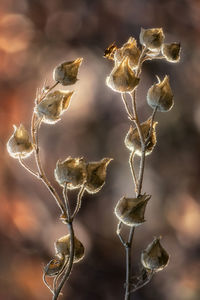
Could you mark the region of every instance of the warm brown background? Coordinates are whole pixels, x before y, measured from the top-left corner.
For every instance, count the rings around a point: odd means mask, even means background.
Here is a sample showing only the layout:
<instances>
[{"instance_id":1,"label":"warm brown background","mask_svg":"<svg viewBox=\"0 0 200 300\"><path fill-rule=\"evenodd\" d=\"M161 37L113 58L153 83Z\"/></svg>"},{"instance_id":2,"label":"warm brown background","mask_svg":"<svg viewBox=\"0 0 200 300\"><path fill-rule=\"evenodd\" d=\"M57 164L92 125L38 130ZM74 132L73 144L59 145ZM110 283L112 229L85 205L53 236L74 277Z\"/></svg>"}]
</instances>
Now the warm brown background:
<instances>
[{"instance_id":1,"label":"warm brown background","mask_svg":"<svg viewBox=\"0 0 200 300\"><path fill-rule=\"evenodd\" d=\"M139 90L138 106L141 120L146 119L151 112L145 100L147 90L155 80L155 75L163 76L169 73L172 88L175 96L175 106L171 112L158 115L158 144L153 153L147 160L143 190L153 195L146 212L147 222L136 230L134 242L134 270L136 274L140 267L139 259L141 250L156 236L163 235L162 243L172 256L168 268L156 275L150 284L133 295L134 300L160 299L165 300L200 300L200 205L199 201L200 191L199 179L200 175L200 90L199 86L200 70L200 2L196 0L171 0L166 1L154 0L84 0L29 0L0 0L0 99L1 103L0 116L0 160L1 164L0 173L0 300L46 300L52 297L42 282L42 267L54 254L53 241L67 232L65 225L58 221L59 210L43 185L24 171L15 160L8 156L5 145L12 132L12 125L22 122L29 128L36 88L41 87L45 79L52 83L52 70L61 61L84 57L84 62L80 70L79 81L74 87L76 94L69 109L60 122L53 126L42 126L41 132L42 158L49 177L53 181L53 171L57 159L63 159L67 156L83 156L88 160L98 160L106 156L115 158L109 167L106 186L100 192L92 197L85 194L82 208L75 223L76 234L83 242L86 248L86 255L84 261L74 267L73 273L65 289L63 299L90 300L114 300L123 299L123 287L125 272L124 251L115 233L117 221L113 213L113 209L119 197L134 195L128 163L128 151L124 148L123 140L129 125L120 96L105 86L105 79L113 64L102 57L105 48L114 41L120 46L132 35L137 38L141 28L163 27L168 42L180 41L182 45L182 58L180 64L170 64L164 61L146 62Z\"/></svg>"}]
</instances>

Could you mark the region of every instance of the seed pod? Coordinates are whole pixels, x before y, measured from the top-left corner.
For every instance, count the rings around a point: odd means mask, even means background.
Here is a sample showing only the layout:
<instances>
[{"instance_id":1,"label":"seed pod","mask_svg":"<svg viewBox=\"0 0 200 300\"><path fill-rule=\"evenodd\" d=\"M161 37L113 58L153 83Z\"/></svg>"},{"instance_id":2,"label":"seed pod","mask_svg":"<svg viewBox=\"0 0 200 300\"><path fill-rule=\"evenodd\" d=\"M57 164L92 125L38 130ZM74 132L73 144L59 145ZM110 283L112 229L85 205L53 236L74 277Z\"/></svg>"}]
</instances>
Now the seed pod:
<instances>
[{"instance_id":1,"label":"seed pod","mask_svg":"<svg viewBox=\"0 0 200 300\"><path fill-rule=\"evenodd\" d=\"M141 52L139 48L137 46L137 41L132 37L130 37L126 43L120 48L116 50L114 56L116 61L121 62L123 58L128 57L129 59L129 64L131 68L136 68L138 64L139 59Z\"/></svg>"},{"instance_id":2,"label":"seed pod","mask_svg":"<svg viewBox=\"0 0 200 300\"><path fill-rule=\"evenodd\" d=\"M128 57L127 57L123 59L119 65L117 64L116 64L111 73L107 78L106 81L107 86L114 90L114 91L122 93L123 92L131 92L135 89L138 84L140 79L136 77L134 72L132 70L129 65L129 61Z\"/></svg>"},{"instance_id":3,"label":"seed pod","mask_svg":"<svg viewBox=\"0 0 200 300\"><path fill-rule=\"evenodd\" d=\"M17 128L14 124L14 132L12 136L10 138L7 143L7 150L10 156L11 156L14 158L20 158L18 157L25 158L29 156L30 156L33 150L33 146L31 142L30 141L28 132L22 124L19 124L21 125Z\"/></svg>"},{"instance_id":4,"label":"seed pod","mask_svg":"<svg viewBox=\"0 0 200 300\"><path fill-rule=\"evenodd\" d=\"M84 58L77 58L76 60L68 62L65 62L59 65L55 68L53 72L53 76L54 80L60 83L65 86L74 84L78 80L77 77L78 71L83 59Z\"/></svg>"},{"instance_id":5,"label":"seed pod","mask_svg":"<svg viewBox=\"0 0 200 300\"><path fill-rule=\"evenodd\" d=\"M141 28L140 37L140 43L145 46L150 50L154 51L158 51L160 48L164 40L164 34L162 28L158 28L146 29Z\"/></svg>"},{"instance_id":6,"label":"seed pod","mask_svg":"<svg viewBox=\"0 0 200 300\"><path fill-rule=\"evenodd\" d=\"M145 222L144 217L146 207L147 203L151 197L152 196L144 194L136 198L130 198L122 197L118 202L115 208L115 213L118 219L128 226L136 226L140 225Z\"/></svg>"},{"instance_id":7,"label":"seed pod","mask_svg":"<svg viewBox=\"0 0 200 300\"><path fill-rule=\"evenodd\" d=\"M54 245L55 247L56 254L61 254L65 256L69 256L70 254L70 236L69 234L60 238L56 241ZM84 254L84 247L82 243L75 237L74 238L74 262L79 262L82 258L83 260Z\"/></svg>"},{"instance_id":8,"label":"seed pod","mask_svg":"<svg viewBox=\"0 0 200 300\"><path fill-rule=\"evenodd\" d=\"M113 160L109 158L104 158L98 162L91 162L87 164L87 179L85 189L86 187L87 192L93 194L93 193L97 193L103 186L105 184L106 174L108 164Z\"/></svg>"},{"instance_id":9,"label":"seed pod","mask_svg":"<svg viewBox=\"0 0 200 300\"><path fill-rule=\"evenodd\" d=\"M174 102L173 99L173 95L169 82L169 78L166 74L162 82L158 77L158 83L155 84L151 86L147 93L147 102L153 109L157 106L157 110L161 112L166 112L170 110L173 106Z\"/></svg>"},{"instance_id":10,"label":"seed pod","mask_svg":"<svg viewBox=\"0 0 200 300\"><path fill-rule=\"evenodd\" d=\"M138 131L136 127L134 129L131 125L130 128L125 138L125 145L132 153L133 151L139 156L141 156L142 152L140 138ZM148 155L152 152L155 146L157 141L156 138L156 133L155 128L157 124L154 120L150 138L147 145L146 146L146 150L145 154ZM149 119L140 125L141 129L141 130L144 140L145 140L148 138L150 130L151 124L151 119Z\"/></svg>"},{"instance_id":11,"label":"seed pod","mask_svg":"<svg viewBox=\"0 0 200 300\"><path fill-rule=\"evenodd\" d=\"M64 256L58 255L57 255L44 267L44 271L45 275L50 276L54 276L58 274L62 269L65 261Z\"/></svg>"},{"instance_id":12,"label":"seed pod","mask_svg":"<svg viewBox=\"0 0 200 300\"><path fill-rule=\"evenodd\" d=\"M54 124L58 121L59 121L62 114L68 109L73 92L67 91L58 91L58 90L51 93L50 93L36 106L35 111L37 113L38 117L42 117L42 121L45 123L50 124Z\"/></svg>"},{"instance_id":13,"label":"seed pod","mask_svg":"<svg viewBox=\"0 0 200 300\"><path fill-rule=\"evenodd\" d=\"M163 44L161 50L162 53L165 57L167 61L174 63L178 62L180 59L180 49L181 51L180 43L173 43L169 44Z\"/></svg>"},{"instance_id":14,"label":"seed pod","mask_svg":"<svg viewBox=\"0 0 200 300\"><path fill-rule=\"evenodd\" d=\"M69 189L75 189L80 187L86 180L86 164L84 159L82 158L74 158L68 157L66 160L62 161L58 160L56 166L54 173L56 181L62 186L66 184Z\"/></svg>"},{"instance_id":15,"label":"seed pod","mask_svg":"<svg viewBox=\"0 0 200 300\"><path fill-rule=\"evenodd\" d=\"M160 238L155 238L147 247L142 253L141 255L141 259L142 265L147 269L156 272L163 270L167 265L169 261L169 256L165 249L161 246L160 242Z\"/></svg>"}]
</instances>

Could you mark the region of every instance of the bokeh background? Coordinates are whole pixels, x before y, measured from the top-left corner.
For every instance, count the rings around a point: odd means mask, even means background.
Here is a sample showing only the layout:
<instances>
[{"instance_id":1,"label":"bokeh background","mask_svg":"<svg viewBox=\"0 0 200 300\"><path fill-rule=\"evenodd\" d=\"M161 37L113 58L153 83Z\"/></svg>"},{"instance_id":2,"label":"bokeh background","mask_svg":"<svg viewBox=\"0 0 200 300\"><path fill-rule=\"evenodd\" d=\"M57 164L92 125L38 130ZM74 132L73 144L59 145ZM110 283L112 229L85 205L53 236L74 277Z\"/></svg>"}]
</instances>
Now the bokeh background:
<instances>
[{"instance_id":1,"label":"bokeh background","mask_svg":"<svg viewBox=\"0 0 200 300\"><path fill-rule=\"evenodd\" d=\"M6 149L6 143L13 130L12 125L22 123L29 129L36 89L43 86L45 78L51 85L53 68L62 61L83 57L84 61L80 69L79 80L72 88L76 91L69 109L63 116L62 120L53 126L42 125L40 136L42 151L42 160L49 178L53 182L53 171L57 160L72 156L83 156L89 161L99 160L103 157L113 157L114 161L109 165L106 185L99 193L93 196L85 194L82 207L75 222L76 235L84 243L86 250L86 257L80 264L75 265L69 281L65 286L63 299L88 300L92 299L101 300L123 299L125 271L125 259L124 250L115 234L117 222L112 210L121 195L132 196L134 192L128 162L128 152L124 146L124 137L129 127L129 123L120 96L105 86L105 79L113 64L103 58L104 49L114 41L120 46L131 36L138 38L140 28L163 27L168 42L181 42L182 47L181 60L179 64L171 64L164 61L145 62L137 101L141 120L145 120L152 113L145 100L147 90L155 81L155 75L163 76L169 73L171 85L175 96L175 106L169 113L158 114L158 144L146 163L143 191L152 194L152 198L147 207L145 224L137 229L134 240L134 274L138 274L140 267L140 253L155 236L163 236L162 243L171 255L170 263L166 269L155 276L151 283L133 295L134 300L160 299L165 300L200 300L200 205L199 201L200 191L199 185L200 173L200 89L199 85L200 71L200 6L199 0L95 0L55 0L1 0L0 7L0 165L0 300L44 300L51 299L50 293L42 282L42 269L54 254L54 240L67 233L66 226L59 221L59 210L45 187L19 166L18 162L8 156ZM71 203L75 202L75 192L70 195ZM54 186L61 192L58 185L54 182ZM34 165L30 158L29 163Z\"/></svg>"}]
</instances>

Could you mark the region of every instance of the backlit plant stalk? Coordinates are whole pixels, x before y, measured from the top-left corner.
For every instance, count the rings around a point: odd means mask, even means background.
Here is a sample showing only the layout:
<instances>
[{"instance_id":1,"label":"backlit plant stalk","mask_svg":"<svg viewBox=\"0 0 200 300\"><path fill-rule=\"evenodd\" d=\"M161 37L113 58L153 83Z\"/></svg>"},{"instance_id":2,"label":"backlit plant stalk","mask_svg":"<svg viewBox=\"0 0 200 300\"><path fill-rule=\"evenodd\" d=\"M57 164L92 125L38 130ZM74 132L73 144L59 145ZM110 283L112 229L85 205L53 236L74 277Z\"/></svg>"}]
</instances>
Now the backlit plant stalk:
<instances>
[{"instance_id":1,"label":"backlit plant stalk","mask_svg":"<svg viewBox=\"0 0 200 300\"><path fill-rule=\"evenodd\" d=\"M52 300L58 299L63 286L70 275L74 264L80 261L84 256L84 245L76 238L73 227L73 222L81 207L82 198L85 191L91 194L97 193L103 186L105 182L107 166L112 159L108 158L104 158L99 161L87 163L83 157L77 158L68 157L64 160L58 160L54 171L55 179L62 189L64 197L60 197L56 190L50 182L44 170L40 156L39 133L40 126L44 123L53 125L59 121L62 115L68 108L74 91L58 90L54 89L60 84L66 86L76 84L78 71L83 59L79 58L73 61L63 63L55 68L53 74L54 82L51 87L45 87L37 91L31 123L31 139L28 132L22 124L18 127L14 126L14 132L7 144L7 149L9 153L13 158L18 159L19 163L32 175L36 177L43 182L53 197L61 212L60 219L67 227L69 233L55 241L54 245L55 249L55 255L44 268L43 277L43 281L52 293ZM75 209L73 211L68 196L68 192L74 189L78 190ZM36 167L36 171L31 168L23 161L34 153ZM51 286L46 280L46 276L54 278Z\"/></svg>"},{"instance_id":2,"label":"backlit plant stalk","mask_svg":"<svg viewBox=\"0 0 200 300\"><path fill-rule=\"evenodd\" d=\"M162 28L155 28L151 29L141 29L140 38L141 49L138 47L136 40L132 37L120 48L113 44L105 50L105 57L114 61L114 67L110 74L106 80L106 84L114 91L120 93L127 113L128 119L133 123L134 127L131 125L129 130L125 138L125 145L130 152L129 163L134 185L135 195L133 198L122 197L118 202L115 208L115 213L119 221L117 228L117 234L125 249L126 255L126 267L125 300L129 300L131 293L142 287L150 281L155 272L162 270L168 264L169 256L160 243L160 238L155 238L141 254L142 271L135 279L132 275L132 247L134 234L136 227L144 223L145 221L144 217L146 206L151 197L150 195L143 193L142 189L146 156L151 154L156 144L156 125L155 118L157 111L166 112L172 108L173 104L173 94L169 82L169 77L166 75L162 81L157 77L158 81L147 91L147 102L153 109L151 116L144 122L140 121L137 110L136 92L140 81L143 63L147 60L160 59L165 59L170 62L178 62L180 58L180 44L175 43L169 44L164 44L164 34ZM127 237L123 237L122 232L123 227L128 227L129 233ZM135 169L134 158L139 158L139 170Z\"/></svg>"}]
</instances>

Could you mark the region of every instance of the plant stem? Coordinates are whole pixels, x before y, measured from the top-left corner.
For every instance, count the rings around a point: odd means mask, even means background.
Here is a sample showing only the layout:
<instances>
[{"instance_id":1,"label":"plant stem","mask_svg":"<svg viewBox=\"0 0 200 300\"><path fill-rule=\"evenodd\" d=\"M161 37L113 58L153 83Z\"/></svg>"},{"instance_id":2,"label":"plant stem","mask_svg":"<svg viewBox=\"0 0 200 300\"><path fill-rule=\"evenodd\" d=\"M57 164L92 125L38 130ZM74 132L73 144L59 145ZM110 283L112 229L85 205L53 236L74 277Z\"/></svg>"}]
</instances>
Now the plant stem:
<instances>
[{"instance_id":1,"label":"plant stem","mask_svg":"<svg viewBox=\"0 0 200 300\"><path fill-rule=\"evenodd\" d=\"M131 96L132 104L133 116L133 120L137 129L139 134L142 152L140 163L138 181L135 181L135 177L133 174L134 181L138 184L136 185L135 183L135 187L136 197L137 197L141 194L143 179L144 169L145 163L145 159L146 145L145 140L142 133L141 127L138 116L136 106L136 89L129 95ZM133 225L130 229L129 234L128 241L126 245L126 283L125 296L125 300L130 300L131 288L131 275L132 259L131 255L132 249L132 245L135 229ZM143 48L139 59L138 66L136 73L136 76L139 76L141 72L142 62L147 50L144 46ZM131 158L130 156L131 161L132 161L131 166L132 175L134 169L133 162ZM153 120L152 123L153 125Z\"/></svg>"},{"instance_id":2,"label":"plant stem","mask_svg":"<svg viewBox=\"0 0 200 300\"><path fill-rule=\"evenodd\" d=\"M69 259L68 266L65 273L62 278L61 282L60 282L58 287L53 296L52 300L57 300L61 291L62 288L65 282L69 277L72 270L74 258L74 232L72 222L68 222L67 224L70 236L70 255Z\"/></svg>"},{"instance_id":3,"label":"plant stem","mask_svg":"<svg viewBox=\"0 0 200 300\"><path fill-rule=\"evenodd\" d=\"M137 193L138 189L138 185L136 176L134 168L134 159L135 151L132 151L129 158L129 163L131 170L133 180L135 188L135 193Z\"/></svg>"},{"instance_id":4,"label":"plant stem","mask_svg":"<svg viewBox=\"0 0 200 300\"><path fill-rule=\"evenodd\" d=\"M20 155L18 159L19 161L19 162L23 168L24 168L32 175L38 178L40 178L38 173L37 173L29 168L24 162L21 157Z\"/></svg>"},{"instance_id":5,"label":"plant stem","mask_svg":"<svg viewBox=\"0 0 200 300\"><path fill-rule=\"evenodd\" d=\"M34 150L35 158L39 174L39 177L45 185L52 195L56 201L57 204L61 210L62 213L66 212L65 211L62 200L60 198L56 191L47 178L42 166L40 158L39 146L38 135L38 131L40 124L40 122L37 123L37 125L35 125L37 118L35 112L33 112L31 124L31 132L34 146Z\"/></svg>"},{"instance_id":6,"label":"plant stem","mask_svg":"<svg viewBox=\"0 0 200 300\"><path fill-rule=\"evenodd\" d=\"M73 220L79 211L81 206L82 201L81 203L81 201L85 190L85 186L83 185L80 189L77 197L77 201L75 209L72 216L72 220Z\"/></svg>"}]
</instances>

